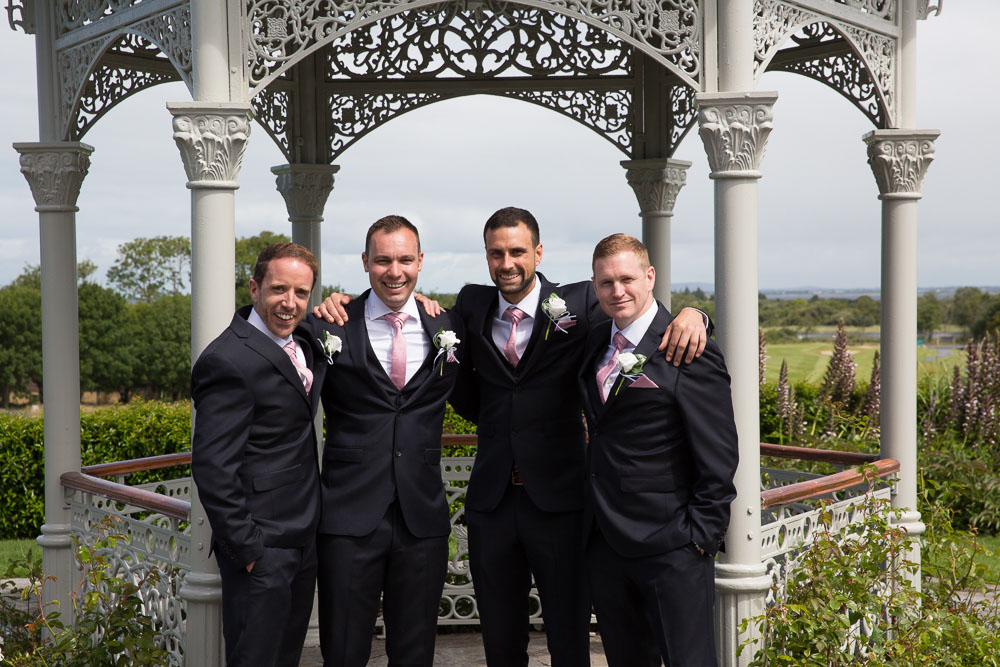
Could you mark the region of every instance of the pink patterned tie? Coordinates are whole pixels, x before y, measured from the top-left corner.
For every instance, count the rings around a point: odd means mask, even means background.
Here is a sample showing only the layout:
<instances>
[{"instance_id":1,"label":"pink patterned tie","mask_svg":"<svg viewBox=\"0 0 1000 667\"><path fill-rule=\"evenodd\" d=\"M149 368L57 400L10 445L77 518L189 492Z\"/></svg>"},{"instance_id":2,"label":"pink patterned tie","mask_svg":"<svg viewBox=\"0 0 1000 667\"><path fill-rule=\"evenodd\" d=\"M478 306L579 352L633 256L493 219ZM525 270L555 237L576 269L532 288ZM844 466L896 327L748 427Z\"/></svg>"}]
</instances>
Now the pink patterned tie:
<instances>
[{"instance_id":1,"label":"pink patterned tie","mask_svg":"<svg viewBox=\"0 0 1000 667\"><path fill-rule=\"evenodd\" d=\"M512 366L516 367L519 362L519 356L516 349L517 328L519 323L526 314L515 306L510 306L504 311L503 318L511 322L511 330L507 339L504 345L503 351L505 356Z\"/></svg>"},{"instance_id":2,"label":"pink patterned tie","mask_svg":"<svg viewBox=\"0 0 1000 667\"><path fill-rule=\"evenodd\" d=\"M402 389L406 380L406 341L402 331L403 325L410 317L407 313L389 312L383 316L393 327L395 331L392 343L390 370L390 379L398 389Z\"/></svg>"},{"instance_id":3,"label":"pink patterned tie","mask_svg":"<svg viewBox=\"0 0 1000 667\"><path fill-rule=\"evenodd\" d=\"M303 383L307 394L310 392L313 381L313 373L299 359L296 352L296 342L292 340L282 347L291 360Z\"/></svg>"},{"instance_id":4,"label":"pink patterned tie","mask_svg":"<svg viewBox=\"0 0 1000 667\"><path fill-rule=\"evenodd\" d=\"M602 403L607 401L607 397L605 387L607 380L617 366L618 357L620 353L629 343L628 339L619 331L614 336L613 341L615 349L610 361L597 372L597 383L602 400Z\"/></svg>"}]
</instances>

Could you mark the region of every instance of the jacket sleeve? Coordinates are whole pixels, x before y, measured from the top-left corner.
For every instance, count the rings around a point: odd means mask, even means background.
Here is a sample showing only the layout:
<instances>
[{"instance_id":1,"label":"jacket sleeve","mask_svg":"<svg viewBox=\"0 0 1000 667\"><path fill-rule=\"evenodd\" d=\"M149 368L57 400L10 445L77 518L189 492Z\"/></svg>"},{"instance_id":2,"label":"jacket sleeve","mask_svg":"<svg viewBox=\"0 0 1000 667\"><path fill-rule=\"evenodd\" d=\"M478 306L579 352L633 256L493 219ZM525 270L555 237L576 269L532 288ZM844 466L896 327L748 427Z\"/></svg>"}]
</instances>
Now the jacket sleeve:
<instances>
[{"instance_id":1,"label":"jacket sleeve","mask_svg":"<svg viewBox=\"0 0 1000 667\"><path fill-rule=\"evenodd\" d=\"M451 315L456 322L456 327L462 330L460 335L462 342L459 346L458 358L460 362L455 386L450 394L449 401L456 412L464 419L474 423L478 423L480 406L479 393L479 380L473 362L473 356L470 352L471 342L468 335L469 307L467 289L462 289L459 294Z\"/></svg>"},{"instance_id":2,"label":"jacket sleeve","mask_svg":"<svg viewBox=\"0 0 1000 667\"><path fill-rule=\"evenodd\" d=\"M730 518L730 505L737 493L733 480L739 460L738 439L734 419L729 375L718 347L710 343L702 357L680 367L676 389L676 399L680 408L697 475L688 507L692 541L708 554L714 554L722 545Z\"/></svg>"},{"instance_id":3,"label":"jacket sleeve","mask_svg":"<svg viewBox=\"0 0 1000 667\"><path fill-rule=\"evenodd\" d=\"M207 354L199 359L192 370L192 396L194 401L195 415L192 445L192 472L199 496L211 524L215 546L241 568L263 555L263 537L250 516L243 484L239 474L248 441L254 406L254 398L246 379L227 358L218 354Z\"/></svg>"}]
</instances>

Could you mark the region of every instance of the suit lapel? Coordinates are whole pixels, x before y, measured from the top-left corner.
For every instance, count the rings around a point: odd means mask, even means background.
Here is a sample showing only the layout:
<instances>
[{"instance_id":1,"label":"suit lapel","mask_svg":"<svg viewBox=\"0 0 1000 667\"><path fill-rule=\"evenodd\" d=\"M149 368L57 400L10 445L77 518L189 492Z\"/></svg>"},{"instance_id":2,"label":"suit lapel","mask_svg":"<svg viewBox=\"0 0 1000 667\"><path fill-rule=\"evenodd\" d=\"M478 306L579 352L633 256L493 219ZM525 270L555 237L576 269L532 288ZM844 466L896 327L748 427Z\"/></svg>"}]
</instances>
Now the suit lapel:
<instances>
[{"instance_id":1,"label":"suit lapel","mask_svg":"<svg viewBox=\"0 0 1000 667\"><path fill-rule=\"evenodd\" d=\"M478 331L482 339L482 344L487 350L486 355L493 361L497 371L503 374L508 382L513 382L514 377L512 368L494 342L492 333L494 317L499 307L499 298L497 290L492 289L492 299L486 300L486 307L478 313L481 318L473 323L474 327L469 330Z\"/></svg>"},{"instance_id":2,"label":"suit lapel","mask_svg":"<svg viewBox=\"0 0 1000 667\"><path fill-rule=\"evenodd\" d=\"M537 277L540 282L539 302L533 315L534 319L531 335L523 356L518 365L522 375L530 371L531 367L542 356L545 345L540 342L544 337L545 331L549 323L549 319L542 309L542 303L554 289L557 285L546 280L541 273L536 273Z\"/></svg>"},{"instance_id":3,"label":"suit lapel","mask_svg":"<svg viewBox=\"0 0 1000 667\"><path fill-rule=\"evenodd\" d=\"M347 309L348 319L343 326L346 338L345 345L360 374L369 385L381 395L389 397L387 384L379 381L373 374L377 372L384 376L385 372L381 365L377 360L369 342L365 313L365 305L370 289L349 304Z\"/></svg>"},{"instance_id":4,"label":"suit lapel","mask_svg":"<svg viewBox=\"0 0 1000 667\"><path fill-rule=\"evenodd\" d=\"M596 365L602 357L602 353L607 349L610 338L611 324L610 320L597 326L591 333L588 339L588 345L581 370L581 378L583 383L588 406L593 415L598 418L601 414L603 407L596 381Z\"/></svg>"},{"instance_id":5,"label":"suit lapel","mask_svg":"<svg viewBox=\"0 0 1000 667\"><path fill-rule=\"evenodd\" d=\"M273 341L248 322L246 318L249 314L249 308L240 309L234 319L232 325L237 334L244 338L248 347L269 361L274 367L295 389L304 400L311 405L309 397L306 393L301 379L286 352Z\"/></svg>"},{"instance_id":6,"label":"suit lapel","mask_svg":"<svg viewBox=\"0 0 1000 667\"><path fill-rule=\"evenodd\" d=\"M658 302L654 302L654 306L658 310L653 320L637 346L632 352L637 355L645 355L647 364L653 363L655 354L664 354L657 349L666 328L672 319L668 311ZM603 410L607 410L615 401L620 394L626 390L635 380L624 378L619 374L609 392L608 398L603 406Z\"/></svg>"},{"instance_id":7,"label":"suit lapel","mask_svg":"<svg viewBox=\"0 0 1000 667\"><path fill-rule=\"evenodd\" d=\"M422 327L430 343L430 349L419 370L403 388L406 402L412 400L420 394L434 381L439 377L437 373L438 363L444 363L444 355L437 359L438 350L434 344L434 337L439 329L449 329L451 325L449 315L443 314L436 318L431 318L426 312L421 304L417 302Z\"/></svg>"}]
</instances>

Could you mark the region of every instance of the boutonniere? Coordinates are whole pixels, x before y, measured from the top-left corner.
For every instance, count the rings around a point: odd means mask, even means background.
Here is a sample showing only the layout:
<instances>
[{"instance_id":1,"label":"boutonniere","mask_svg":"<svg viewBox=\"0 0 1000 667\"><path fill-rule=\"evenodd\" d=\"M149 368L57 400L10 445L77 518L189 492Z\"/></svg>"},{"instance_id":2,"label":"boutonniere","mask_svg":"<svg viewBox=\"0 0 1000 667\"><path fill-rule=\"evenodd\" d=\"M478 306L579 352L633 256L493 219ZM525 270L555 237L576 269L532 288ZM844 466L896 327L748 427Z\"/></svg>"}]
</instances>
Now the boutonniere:
<instances>
[{"instance_id":1,"label":"boutonniere","mask_svg":"<svg viewBox=\"0 0 1000 667\"><path fill-rule=\"evenodd\" d=\"M542 301L541 308L549 320L547 324L544 338L547 339L551 325L555 325L556 329L564 333L568 333L567 329L576 324L576 316L570 313L566 305L566 301L553 292L549 297Z\"/></svg>"},{"instance_id":2,"label":"boutonniere","mask_svg":"<svg viewBox=\"0 0 1000 667\"><path fill-rule=\"evenodd\" d=\"M449 362L460 363L456 356L456 351L457 345L461 342L453 330L445 330L442 328L433 337L432 342L438 350L434 360L435 364L439 357L446 354L445 361L446 362L442 362L440 373L443 377L443 371L444 363Z\"/></svg>"},{"instance_id":3,"label":"boutonniere","mask_svg":"<svg viewBox=\"0 0 1000 667\"><path fill-rule=\"evenodd\" d=\"M342 350L343 344L341 339L339 336L333 335L328 331L324 330L322 339L317 339L320 343L328 364L333 364L333 356Z\"/></svg>"},{"instance_id":4,"label":"boutonniere","mask_svg":"<svg viewBox=\"0 0 1000 667\"><path fill-rule=\"evenodd\" d=\"M621 352L617 359L620 370L620 379L615 392L616 396L626 378L634 381L642 375L644 364L648 358L645 355L628 352Z\"/></svg>"}]
</instances>

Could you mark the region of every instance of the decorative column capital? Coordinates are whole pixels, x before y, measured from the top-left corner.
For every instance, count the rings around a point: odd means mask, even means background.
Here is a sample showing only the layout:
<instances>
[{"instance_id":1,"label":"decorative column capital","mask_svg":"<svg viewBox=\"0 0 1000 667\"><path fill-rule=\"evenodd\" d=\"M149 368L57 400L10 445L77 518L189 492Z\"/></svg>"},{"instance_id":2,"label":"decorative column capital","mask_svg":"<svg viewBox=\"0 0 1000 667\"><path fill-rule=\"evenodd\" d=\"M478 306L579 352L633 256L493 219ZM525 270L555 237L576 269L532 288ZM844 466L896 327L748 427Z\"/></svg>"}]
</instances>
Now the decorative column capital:
<instances>
[{"instance_id":1,"label":"decorative column capital","mask_svg":"<svg viewBox=\"0 0 1000 667\"><path fill-rule=\"evenodd\" d=\"M36 204L35 210L39 212L54 212L58 211L75 212L79 210L76 205L83 181L89 170L91 153L95 150L92 146L79 142L26 142L13 144L14 149L20 154L20 170L27 180Z\"/></svg>"},{"instance_id":2,"label":"decorative column capital","mask_svg":"<svg viewBox=\"0 0 1000 667\"><path fill-rule=\"evenodd\" d=\"M184 102L166 104L173 117L174 139L180 151L188 179L187 186L192 189L237 189L239 185L237 181L250 132L251 108L249 104L235 103Z\"/></svg>"},{"instance_id":3,"label":"decorative column capital","mask_svg":"<svg viewBox=\"0 0 1000 667\"><path fill-rule=\"evenodd\" d=\"M657 215L672 216L677 195L686 182L686 173L692 162L665 158L654 158L639 160L625 160L620 163L626 170L626 177L629 184L634 190L640 206L640 216Z\"/></svg>"},{"instance_id":4,"label":"decorative column capital","mask_svg":"<svg viewBox=\"0 0 1000 667\"><path fill-rule=\"evenodd\" d=\"M699 134L703 141L711 170L710 179L736 178L761 178L760 168L769 134L772 128L773 106L779 95L775 92L756 92L728 93L701 93L696 95L698 111Z\"/></svg>"},{"instance_id":5,"label":"decorative column capital","mask_svg":"<svg viewBox=\"0 0 1000 667\"><path fill-rule=\"evenodd\" d=\"M341 168L337 165L301 164L285 164L270 168L271 172L276 175L276 187L285 200L290 222L321 222L328 197L334 186L334 176Z\"/></svg>"},{"instance_id":6,"label":"decorative column capital","mask_svg":"<svg viewBox=\"0 0 1000 667\"><path fill-rule=\"evenodd\" d=\"M940 130L910 130L890 129L872 131L864 135L863 139L867 145L868 162L875 177L879 191L879 200L901 199L920 199L923 180L935 152L935 140L940 134Z\"/></svg>"}]
</instances>

